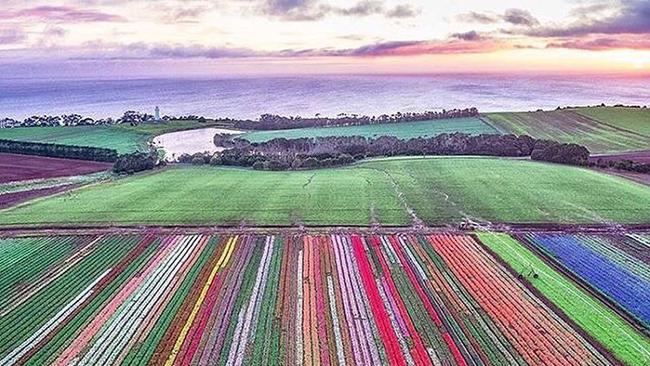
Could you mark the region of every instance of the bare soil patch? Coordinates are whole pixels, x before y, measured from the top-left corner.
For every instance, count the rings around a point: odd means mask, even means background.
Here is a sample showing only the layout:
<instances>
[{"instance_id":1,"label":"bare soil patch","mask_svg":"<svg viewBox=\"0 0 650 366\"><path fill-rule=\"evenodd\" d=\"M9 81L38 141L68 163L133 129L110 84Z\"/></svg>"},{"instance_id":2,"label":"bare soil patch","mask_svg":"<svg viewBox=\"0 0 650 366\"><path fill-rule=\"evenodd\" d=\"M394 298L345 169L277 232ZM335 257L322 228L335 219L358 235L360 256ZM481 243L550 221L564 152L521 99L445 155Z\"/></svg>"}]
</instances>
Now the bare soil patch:
<instances>
[{"instance_id":1,"label":"bare soil patch","mask_svg":"<svg viewBox=\"0 0 650 366\"><path fill-rule=\"evenodd\" d=\"M71 184L69 185L60 186L17 192L4 194L0 195L0 209L4 209L36 198L50 195L70 190L79 186L80 185Z\"/></svg>"},{"instance_id":2,"label":"bare soil patch","mask_svg":"<svg viewBox=\"0 0 650 366\"><path fill-rule=\"evenodd\" d=\"M0 153L0 183L28 180L68 176L83 175L110 169L113 164L107 163L90 161L67 159L45 157L29 155L24 155L4 153Z\"/></svg>"}]
</instances>

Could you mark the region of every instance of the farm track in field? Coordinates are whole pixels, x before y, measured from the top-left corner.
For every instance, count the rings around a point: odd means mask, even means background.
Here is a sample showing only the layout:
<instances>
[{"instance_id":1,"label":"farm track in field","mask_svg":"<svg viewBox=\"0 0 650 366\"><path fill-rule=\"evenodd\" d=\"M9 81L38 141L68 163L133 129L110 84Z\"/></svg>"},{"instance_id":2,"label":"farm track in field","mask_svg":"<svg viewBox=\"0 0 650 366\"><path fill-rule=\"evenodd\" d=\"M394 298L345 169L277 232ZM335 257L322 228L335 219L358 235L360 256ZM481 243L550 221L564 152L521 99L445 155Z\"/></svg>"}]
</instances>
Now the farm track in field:
<instances>
[{"instance_id":1,"label":"farm track in field","mask_svg":"<svg viewBox=\"0 0 650 366\"><path fill-rule=\"evenodd\" d=\"M591 364L598 365L621 364L616 351L606 347L535 288L519 278L519 274L476 237L459 232L375 233L351 229L318 233L296 231L235 233L204 228L202 232L189 233L181 229L145 230L138 233L88 232L86 236L42 234L0 238L1 291L7 300L0 305L0 364L155 365L337 364L446 365L530 364L537 365ZM618 261L643 252L638 248L598 248ZM614 238L636 240L644 246L646 234L640 232ZM629 263L628 269L643 276L642 267ZM48 260L34 261L31 251ZM36 309L45 310L34 316Z\"/></svg>"}]
</instances>

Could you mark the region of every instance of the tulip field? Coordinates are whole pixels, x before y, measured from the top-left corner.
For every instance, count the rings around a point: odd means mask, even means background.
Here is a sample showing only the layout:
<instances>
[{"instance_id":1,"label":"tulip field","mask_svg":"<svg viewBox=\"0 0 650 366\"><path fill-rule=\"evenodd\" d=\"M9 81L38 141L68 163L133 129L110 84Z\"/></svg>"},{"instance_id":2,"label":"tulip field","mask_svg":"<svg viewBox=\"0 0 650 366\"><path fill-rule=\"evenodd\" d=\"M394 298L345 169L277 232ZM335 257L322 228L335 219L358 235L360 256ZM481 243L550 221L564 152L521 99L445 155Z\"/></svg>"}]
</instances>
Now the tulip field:
<instances>
[{"instance_id":1,"label":"tulip field","mask_svg":"<svg viewBox=\"0 0 650 366\"><path fill-rule=\"evenodd\" d=\"M565 268L579 277L605 296L616 303L650 329L650 237L641 235L601 235L567 234L525 234L524 239L551 256Z\"/></svg>"},{"instance_id":2,"label":"tulip field","mask_svg":"<svg viewBox=\"0 0 650 366\"><path fill-rule=\"evenodd\" d=\"M528 286L477 236L462 233L402 234L238 234L230 233L182 234L146 232L142 233L28 236L0 238L0 365L305 365L599 365L620 364L616 350L595 341L571 316L558 311L553 302ZM620 289L622 294L648 278L642 267L649 261L642 246L648 244L648 237L642 235L596 239L581 235L561 239L545 234L529 234L524 240L542 243L558 240L579 241L596 254L609 257L621 272L640 279ZM647 291L636 293L640 305L647 304ZM580 257L593 266L592 258L581 252ZM644 364L638 353L631 363ZM637 264L625 260L633 257L641 259ZM640 306L640 319L648 308ZM648 341L641 336L642 348Z\"/></svg>"}]
</instances>

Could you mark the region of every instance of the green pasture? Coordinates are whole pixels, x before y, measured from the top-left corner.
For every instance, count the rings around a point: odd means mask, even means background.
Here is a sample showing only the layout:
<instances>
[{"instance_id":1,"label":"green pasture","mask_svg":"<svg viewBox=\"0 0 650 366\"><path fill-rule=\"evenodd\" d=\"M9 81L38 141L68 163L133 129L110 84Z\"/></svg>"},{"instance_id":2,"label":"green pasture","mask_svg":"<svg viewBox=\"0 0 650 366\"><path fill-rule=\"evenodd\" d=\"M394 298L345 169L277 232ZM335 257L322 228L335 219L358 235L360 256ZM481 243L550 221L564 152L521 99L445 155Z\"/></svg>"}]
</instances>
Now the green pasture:
<instances>
[{"instance_id":1,"label":"green pasture","mask_svg":"<svg viewBox=\"0 0 650 366\"><path fill-rule=\"evenodd\" d=\"M252 142L261 142L270 140L274 138L284 138L291 139L308 137L349 136L361 136L369 138L375 138L383 136L394 136L403 139L407 139L419 137L429 137L447 133L461 132L475 135L500 133L496 129L477 118L456 118L451 119L398 123L390 123L355 126L323 127L267 131L257 131L249 132L239 136Z\"/></svg>"},{"instance_id":2,"label":"green pasture","mask_svg":"<svg viewBox=\"0 0 650 366\"><path fill-rule=\"evenodd\" d=\"M498 128L505 132L519 135L524 134L541 139L549 139L567 143L577 143L585 146L593 153L609 153L648 149L650 145L650 137L641 133L649 128L650 122L645 121L650 113L646 110L632 111L621 108L598 107L600 108L582 108L569 110L526 112L496 113L487 114L488 119Z\"/></svg>"},{"instance_id":3,"label":"green pasture","mask_svg":"<svg viewBox=\"0 0 650 366\"><path fill-rule=\"evenodd\" d=\"M412 213L429 225L455 224L466 217L484 221L522 223L559 222L566 223L640 223L650 221L650 188L625 179L579 168L520 160L466 157L440 157L436 158L408 158L368 161L344 168L303 171L270 172L218 167L174 167L81 188L65 194L38 200L0 212L0 225L60 225L109 224L132 225L143 224L242 225L368 225L374 223L385 225L410 225L413 221Z\"/></svg>"},{"instance_id":4,"label":"green pasture","mask_svg":"<svg viewBox=\"0 0 650 366\"><path fill-rule=\"evenodd\" d=\"M143 123L136 126L124 125L94 126L52 127L29 127L7 128L0 129L0 139L35 142L54 143L68 145L97 147L114 149L121 153L127 153L148 148L148 142L155 136L169 132L206 127L212 126L210 122L203 123L196 121L173 121L157 123Z\"/></svg>"}]
</instances>

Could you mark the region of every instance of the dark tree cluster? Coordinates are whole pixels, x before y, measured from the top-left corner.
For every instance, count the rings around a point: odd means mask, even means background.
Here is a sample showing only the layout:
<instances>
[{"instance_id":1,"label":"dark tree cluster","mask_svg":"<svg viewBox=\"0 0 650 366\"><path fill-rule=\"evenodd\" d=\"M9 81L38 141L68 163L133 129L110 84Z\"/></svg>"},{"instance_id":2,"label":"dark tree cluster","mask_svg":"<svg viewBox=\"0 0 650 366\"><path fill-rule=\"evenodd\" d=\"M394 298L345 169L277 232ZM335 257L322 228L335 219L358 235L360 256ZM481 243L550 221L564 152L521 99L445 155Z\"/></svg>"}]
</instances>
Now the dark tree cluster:
<instances>
[{"instance_id":1,"label":"dark tree cluster","mask_svg":"<svg viewBox=\"0 0 650 366\"><path fill-rule=\"evenodd\" d=\"M589 154L586 148L573 144L563 144L546 140L539 140L526 136L487 134L475 136L461 133L453 133L427 138L418 138L402 140L395 137L385 136L373 139L357 136L342 136L290 139L280 138L260 143L253 143L237 138L233 140L234 147L219 153L203 153L182 156L178 161L183 163L240 166L263 170L277 170L306 169L347 165L355 161L369 157L386 156L451 155L475 155L517 157L530 157L536 160L579 165L585 164Z\"/></svg>"},{"instance_id":2,"label":"dark tree cluster","mask_svg":"<svg viewBox=\"0 0 650 366\"><path fill-rule=\"evenodd\" d=\"M118 156L117 151L112 149L55 144L51 143L26 142L0 139L0 152L51 157L108 162L113 162L117 160Z\"/></svg>"},{"instance_id":3,"label":"dark tree cluster","mask_svg":"<svg viewBox=\"0 0 650 366\"><path fill-rule=\"evenodd\" d=\"M572 165L586 165L589 158L590 153L586 147L580 145L568 143L559 143L555 141L547 140L537 140L534 148L530 155L532 160L537 160Z\"/></svg>"},{"instance_id":4,"label":"dark tree cluster","mask_svg":"<svg viewBox=\"0 0 650 366\"><path fill-rule=\"evenodd\" d=\"M120 174L131 174L142 171L154 169L156 167L160 164L157 153L154 150L149 152L137 152L120 155L113 165L113 172Z\"/></svg>"},{"instance_id":5,"label":"dark tree cluster","mask_svg":"<svg viewBox=\"0 0 650 366\"><path fill-rule=\"evenodd\" d=\"M235 122L234 127L239 129L258 130L275 130L312 127L345 126L368 125L372 124L395 123L430 120L456 118L476 117L480 114L477 109L473 107L472 108L435 111L395 113L390 115L386 114L378 116L370 116L351 114L340 114L335 118L322 117L306 118L298 116L282 116L270 114L263 114L258 121L245 120Z\"/></svg>"},{"instance_id":6,"label":"dark tree cluster","mask_svg":"<svg viewBox=\"0 0 650 366\"><path fill-rule=\"evenodd\" d=\"M627 159L617 160L605 160L599 159L595 162L590 164L590 166L595 167L609 169L613 169L633 172L645 174L650 174L650 163L639 162Z\"/></svg>"}]
</instances>

